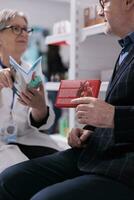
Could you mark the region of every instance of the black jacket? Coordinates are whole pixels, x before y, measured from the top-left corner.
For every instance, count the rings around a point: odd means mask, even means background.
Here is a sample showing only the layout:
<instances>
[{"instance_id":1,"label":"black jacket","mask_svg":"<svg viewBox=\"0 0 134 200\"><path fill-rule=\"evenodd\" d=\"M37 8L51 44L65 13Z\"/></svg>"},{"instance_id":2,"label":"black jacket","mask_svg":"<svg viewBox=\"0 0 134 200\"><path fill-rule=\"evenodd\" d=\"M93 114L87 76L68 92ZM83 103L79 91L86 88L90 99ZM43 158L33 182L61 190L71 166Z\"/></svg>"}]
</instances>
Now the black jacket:
<instances>
[{"instance_id":1,"label":"black jacket","mask_svg":"<svg viewBox=\"0 0 134 200\"><path fill-rule=\"evenodd\" d=\"M94 133L91 137L86 148L82 152L79 161L78 165L81 170L90 173L98 174L112 178L127 184L134 187L134 44L133 44L130 51L128 56L124 59L117 72L114 71L113 76L109 84L106 96L106 101L115 106L115 129L101 128L96 128ZM116 68L118 64L118 60L117 59Z\"/></svg>"}]
</instances>

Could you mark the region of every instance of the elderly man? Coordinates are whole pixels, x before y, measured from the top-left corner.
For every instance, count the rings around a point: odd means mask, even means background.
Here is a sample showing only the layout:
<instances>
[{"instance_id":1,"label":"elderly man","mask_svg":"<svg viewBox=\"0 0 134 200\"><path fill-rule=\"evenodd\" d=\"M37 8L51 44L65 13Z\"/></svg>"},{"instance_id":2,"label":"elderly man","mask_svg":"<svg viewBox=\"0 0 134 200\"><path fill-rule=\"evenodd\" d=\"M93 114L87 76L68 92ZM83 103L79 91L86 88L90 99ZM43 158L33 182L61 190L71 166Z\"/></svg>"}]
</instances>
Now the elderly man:
<instances>
[{"instance_id":1,"label":"elderly man","mask_svg":"<svg viewBox=\"0 0 134 200\"><path fill-rule=\"evenodd\" d=\"M111 200L115 199L122 200L129 200L134 199L134 113L134 98L132 94L134 90L134 0L101 0L100 3L102 7L101 15L105 18L106 24L106 30L113 33L122 39L118 42L122 45L122 50L117 60L115 68L107 92L105 101L90 97L82 97L73 101L78 104L76 110L76 114L79 122L88 124L82 129L74 129L70 132L69 139L69 144L73 147L66 151L57 153L49 156L36 159L22 163L8 169L1 174L0 179L0 200L72 200L77 199L92 200L107 199Z\"/></svg>"}]
</instances>

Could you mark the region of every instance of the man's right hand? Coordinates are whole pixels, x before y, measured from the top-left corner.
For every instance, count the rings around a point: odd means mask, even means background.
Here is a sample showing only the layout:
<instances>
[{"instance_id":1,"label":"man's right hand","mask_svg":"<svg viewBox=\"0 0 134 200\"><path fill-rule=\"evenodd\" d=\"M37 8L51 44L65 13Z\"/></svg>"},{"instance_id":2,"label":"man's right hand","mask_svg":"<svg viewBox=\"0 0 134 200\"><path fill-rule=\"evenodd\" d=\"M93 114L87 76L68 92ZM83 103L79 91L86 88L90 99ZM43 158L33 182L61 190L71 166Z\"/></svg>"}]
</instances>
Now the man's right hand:
<instances>
[{"instance_id":1,"label":"man's right hand","mask_svg":"<svg viewBox=\"0 0 134 200\"><path fill-rule=\"evenodd\" d=\"M74 130L73 128L69 134L68 139L68 144L72 147L82 148L83 147L86 145L86 142L89 137L93 132L93 131L81 129L79 128L75 128Z\"/></svg>"},{"instance_id":2,"label":"man's right hand","mask_svg":"<svg viewBox=\"0 0 134 200\"><path fill-rule=\"evenodd\" d=\"M8 68L0 70L0 87L1 89L5 87L9 87L12 88L13 86L12 76L10 68Z\"/></svg>"}]
</instances>

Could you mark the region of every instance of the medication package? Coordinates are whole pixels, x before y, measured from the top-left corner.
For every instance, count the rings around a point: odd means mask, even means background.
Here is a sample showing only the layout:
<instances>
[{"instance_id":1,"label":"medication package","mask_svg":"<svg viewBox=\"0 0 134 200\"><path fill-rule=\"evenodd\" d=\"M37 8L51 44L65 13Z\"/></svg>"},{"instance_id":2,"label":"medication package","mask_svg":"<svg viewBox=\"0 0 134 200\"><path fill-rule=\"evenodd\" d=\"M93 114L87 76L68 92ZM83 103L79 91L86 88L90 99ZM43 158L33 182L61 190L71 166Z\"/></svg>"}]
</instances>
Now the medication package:
<instances>
[{"instance_id":1,"label":"medication package","mask_svg":"<svg viewBox=\"0 0 134 200\"><path fill-rule=\"evenodd\" d=\"M19 65L10 55L9 59L9 63L10 61L11 68L13 75L14 87L13 85L13 90L19 97L19 93L27 88L38 88L41 83L42 83L41 74L42 74L41 61L42 57L38 58L30 68L28 67L30 66L23 66Z\"/></svg>"},{"instance_id":2,"label":"medication package","mask_svg":"<svg viewBox=\"0 0 134 200\"><path fill-rule=\"evenodd\" d=\"M98 95L100 87L101 81L99 80L62 80L60 84L59 90L57 96L55 106L58 107L66 107L70 108L78 106L75 104L71 103L71 100L75 98L91 96L89 97L98 97Z\"/></svg>"}]
</instances>

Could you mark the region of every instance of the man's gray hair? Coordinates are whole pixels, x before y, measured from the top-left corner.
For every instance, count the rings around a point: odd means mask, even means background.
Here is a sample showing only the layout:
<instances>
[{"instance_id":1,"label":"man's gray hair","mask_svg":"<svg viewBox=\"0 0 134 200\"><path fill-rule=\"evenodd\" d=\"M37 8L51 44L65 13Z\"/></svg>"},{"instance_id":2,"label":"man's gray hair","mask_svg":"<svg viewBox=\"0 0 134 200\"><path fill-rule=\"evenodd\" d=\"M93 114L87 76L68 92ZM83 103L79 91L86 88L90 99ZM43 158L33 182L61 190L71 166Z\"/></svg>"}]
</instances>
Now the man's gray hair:
<instances>
[{"instance_id":1,"label":"man's gray hair","mask_svg":"<svg viewBox=\"0 0 134 200\"><path fill-rule=\"evenodd\" d=\"M0 11L0 30L4 30L2 29L5 28L10 21L11 20L15 18L16 16L20 16L20 17L24 18L25 21L28 25L28 22L27 17L23 14L25 13L16 10L8 9L4 9Z\"/></svg>"}]
</instances>

